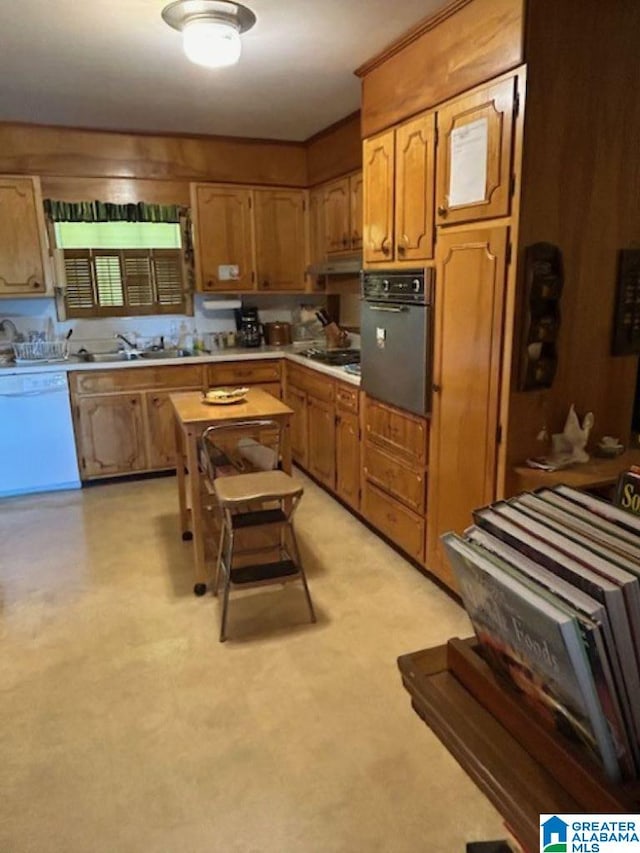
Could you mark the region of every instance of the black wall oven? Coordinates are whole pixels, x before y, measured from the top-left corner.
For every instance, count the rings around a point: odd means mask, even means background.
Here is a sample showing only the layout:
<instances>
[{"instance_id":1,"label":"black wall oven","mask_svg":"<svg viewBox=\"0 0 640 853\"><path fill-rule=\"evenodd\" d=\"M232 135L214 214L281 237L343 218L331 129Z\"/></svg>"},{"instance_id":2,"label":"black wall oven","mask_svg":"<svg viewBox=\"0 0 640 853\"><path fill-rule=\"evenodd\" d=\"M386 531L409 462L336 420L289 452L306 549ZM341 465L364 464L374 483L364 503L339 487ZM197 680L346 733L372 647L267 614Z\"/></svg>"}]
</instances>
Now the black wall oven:
<instances>
[{"instance_id":1,"label":"black wall oven","mask_svg":"<svg viewBox=\"0 0 640 853\"><path fill-rule=\"evenodd\" d=\"M363 271L362 276L361 334L361 365L362 387L367 394L379 400L420 415L429 414L431 406L432 362L432 322L434 269L426 269L401 271Z\"/></svg>"}]
</instances>

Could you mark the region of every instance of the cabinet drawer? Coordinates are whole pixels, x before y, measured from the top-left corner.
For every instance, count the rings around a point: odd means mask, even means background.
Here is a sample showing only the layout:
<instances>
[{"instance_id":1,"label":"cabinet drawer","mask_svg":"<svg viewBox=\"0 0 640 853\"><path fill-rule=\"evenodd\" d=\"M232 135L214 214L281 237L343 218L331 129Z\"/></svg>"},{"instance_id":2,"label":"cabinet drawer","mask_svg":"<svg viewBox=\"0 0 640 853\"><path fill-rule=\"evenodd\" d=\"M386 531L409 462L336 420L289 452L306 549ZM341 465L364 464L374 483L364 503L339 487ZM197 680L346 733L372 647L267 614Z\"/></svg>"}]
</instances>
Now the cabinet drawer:
<instances>
[{"instance_id":1,"label":"cabinet drawer","mask_svg":"<svg viewBox=\"0 0 640 853\"><path fill-rule=\"evenodd\" d=\"M358 414L359 409L359 391L358 387L344 384L337 382L335 388L335 396L337 408Z\"/></svg>"},{"instance_id":2,"label":"cabinet drawer","mask_svg":"<svg viewBox=\"0 0 640 853\"><path fill-rule=\"evenodd\" d=\"M363 486L362 505L362 513L368 521L409 555L421 563L424 559L425 519L408 509L402 504L378 489L365 479Z\"/></svg>"},{"instance_id":3,"label":"cabinet drawer","mask_svg":"<svg viewBox=\"0 0 640 853\"><path fill-rule=\"evenodd\" d=\"M287 365L287 374L288 384L306 392L317 400L328 402L333 402L335 398L335 387L336 383L334 379L328 375L312 369L307 369L297 366L291 366Z\"/></svg>"},{"instance_id":4,"label":"cabinet drawer","mask_svg":"<svg viewBox=\"0 0 640 853\"><path fill-rule=\"evenodd\" d=\"M420 465L425 465L427 460L428 421L380 402L367 397L365 401L365 434L366 438L377 444L391 454Z\"/></svg>"},{"instance_id":5,"label":"cabinet drawer","mask_svg":"<svg viewBox=\"0 0 640 853\"><path fill-rule=\"evenodd\" d=\"M202 388L202 369L200 365L164 366L71 372L69 376L71 392L78 395L86 394L144 389Z\"/></svg>"},{"instance_id":6,"label":"cabinet drawer","mask_svg":"<svg viewBox=\"0 0 640 853\"><path fill-rule=\"evenodd\" d=\"M425 478L423 472L414 470L402 464L369 442L365 442L364 451L364 474L367 480L399 500L418 513L424 513L425 507Z\"/></svg>"},{"instance_id":7,"label":"cabinet drawer","mask_svg":"<svg viewBox=\"0 0 640 853\"><path fill-rule=\"evenodd\" d=\"M242 361L208 365L207 375L208 385L223 385L241 383L255 384L260 383L279 382L280 376L280 370L279 361L258 361L252 362Z\"/></svg>"}]
</instances>

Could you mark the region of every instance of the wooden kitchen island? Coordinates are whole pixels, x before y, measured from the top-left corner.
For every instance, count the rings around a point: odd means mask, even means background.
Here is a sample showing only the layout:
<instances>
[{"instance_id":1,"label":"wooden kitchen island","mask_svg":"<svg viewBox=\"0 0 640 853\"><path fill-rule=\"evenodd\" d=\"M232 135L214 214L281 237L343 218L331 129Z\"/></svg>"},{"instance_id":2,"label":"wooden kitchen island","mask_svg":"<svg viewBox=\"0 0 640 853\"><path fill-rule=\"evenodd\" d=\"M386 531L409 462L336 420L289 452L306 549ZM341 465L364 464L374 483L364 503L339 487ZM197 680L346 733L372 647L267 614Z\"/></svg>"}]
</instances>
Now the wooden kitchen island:
<instances>
[{"instance_id":1,"label":"wooden kitchen island","mask_svg":"<svg viewBox=\"0 0 640 853\"><path fill-rule=\"evenodd\" d=\"M228 405L213 405L203 402L202 392L194 391L171 394L170 398L176 420L176 463L181 530L183 540L193 539L195 583L194 593L201 596L205 593L208 578L205 554L205 533L203 519L201 472L198 457L198 439L206 428L213 425L229 425L239 421L273 420L279 423L281 430L281 469L287 473L291 473L290 419L293 413L291 409L271 394L259 388L249 388L245 401Z\"/></svg>"}]
</instances>

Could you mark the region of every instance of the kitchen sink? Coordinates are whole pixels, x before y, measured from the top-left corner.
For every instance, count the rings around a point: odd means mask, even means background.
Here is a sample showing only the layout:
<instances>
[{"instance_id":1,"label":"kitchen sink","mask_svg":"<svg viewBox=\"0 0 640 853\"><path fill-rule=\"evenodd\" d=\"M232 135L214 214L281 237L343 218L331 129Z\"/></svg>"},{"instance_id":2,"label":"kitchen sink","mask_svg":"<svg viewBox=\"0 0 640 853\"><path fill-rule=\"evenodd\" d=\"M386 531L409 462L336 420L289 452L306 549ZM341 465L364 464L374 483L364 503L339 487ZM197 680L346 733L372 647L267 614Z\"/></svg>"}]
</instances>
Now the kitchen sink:
<instances>
[{"instance_id":1,"label":"kitchen sink","mask_svg":"<svg viewBox=\"0 0 640 853\"><path fill-rule=\"evenodd\" d=\"M189 354L185 351L180 349L159 349L157 350L148 350L140 352L137 357L145 359L182 358Z\"/></svg>"},{"instance_id":2,"label":"kitchen sink","mask_svg":"<svg viewBox=\"0 0 640 853\"><path fill-rule=\"evenodd\" d=\"M77 357L85 361L90 362L110 363L139 360L168 359L181 358L191 354L187 351L178 349L162 349L157 350L137 351L122 350L111 352L92 353L88 351L76 353Z\"/></svg>"},{"instance_id":3,"label":"kitchen sink","mask_svg":"<svg viewBox=\"0 0 640 853\"><path fill-rule=\"evenodd\" d=\"M123 351L116 351L114 352L104 352L100 353L84 352L76 353L77 357L84 361L91 362L104 362L102 363L129 361L133 359L130 353Z\"/></svg>"}]
</instances>

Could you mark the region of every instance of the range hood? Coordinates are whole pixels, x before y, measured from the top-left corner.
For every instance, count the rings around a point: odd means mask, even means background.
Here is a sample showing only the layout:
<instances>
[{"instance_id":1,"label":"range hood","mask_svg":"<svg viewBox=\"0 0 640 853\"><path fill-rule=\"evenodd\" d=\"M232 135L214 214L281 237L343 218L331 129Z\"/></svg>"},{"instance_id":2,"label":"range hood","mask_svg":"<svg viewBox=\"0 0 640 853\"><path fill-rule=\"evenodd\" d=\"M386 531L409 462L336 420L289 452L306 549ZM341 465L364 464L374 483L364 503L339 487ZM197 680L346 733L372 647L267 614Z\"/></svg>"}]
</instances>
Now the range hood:
<instances>
[{"instance_id":1,"label":"range hood","mask_svg":"<svg viewBox=\"0 0 640 853\"><path fill-rule=\"evenodd\" d=\"M355 254L333 259L329 259L321 263L308 266L307 273L314 276L360 275L362 267L362 254Z\"/></svg>"}]
</instances>

